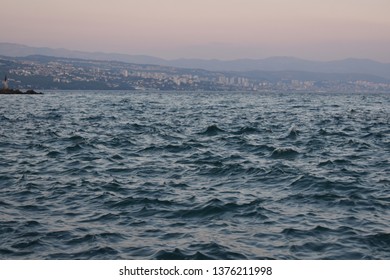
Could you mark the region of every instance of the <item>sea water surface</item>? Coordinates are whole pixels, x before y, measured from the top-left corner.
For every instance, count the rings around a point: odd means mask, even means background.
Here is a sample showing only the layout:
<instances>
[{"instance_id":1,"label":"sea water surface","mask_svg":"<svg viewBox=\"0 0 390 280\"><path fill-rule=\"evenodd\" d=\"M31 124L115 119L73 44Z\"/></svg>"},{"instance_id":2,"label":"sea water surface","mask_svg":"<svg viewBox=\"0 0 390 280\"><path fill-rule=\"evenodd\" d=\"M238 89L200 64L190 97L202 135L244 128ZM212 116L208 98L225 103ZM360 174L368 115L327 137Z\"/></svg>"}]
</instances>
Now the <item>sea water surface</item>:
<instances>
[{"instance_id":1,"label":"sea water surface","mask_svg":"<svg viewBox=\"0 0 390 280\"><path fill-rule=\"evenodd\" d=\"M49 92L42 96L2 96L0 102L0 259L390 259L390 94L277 94L210 92L79 92Z\"/></svg>"}]
</instances>

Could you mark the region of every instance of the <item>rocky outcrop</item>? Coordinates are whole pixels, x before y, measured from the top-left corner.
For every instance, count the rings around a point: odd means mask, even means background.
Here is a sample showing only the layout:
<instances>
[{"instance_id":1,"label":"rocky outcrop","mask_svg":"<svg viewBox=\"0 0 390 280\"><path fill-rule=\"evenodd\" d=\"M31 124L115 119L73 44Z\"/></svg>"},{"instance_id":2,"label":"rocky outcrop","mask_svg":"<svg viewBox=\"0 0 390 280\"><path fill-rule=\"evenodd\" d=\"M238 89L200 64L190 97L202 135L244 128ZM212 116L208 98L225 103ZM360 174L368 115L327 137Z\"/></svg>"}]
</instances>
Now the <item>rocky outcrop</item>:
<instances>
[{"instance_id":1,"label":"rocky outcrop","mask_svg":"<svg viewBox=\"0 0 390 280\"><path fill-rule=\"evenodd\" d=\"M43 94L42 92L37 92L33 90L28 90L24 92L20 90L16 89L18 90L10 89L0 89L0 94L26 94L30 95Z\"/></svg>"}]
</instances>

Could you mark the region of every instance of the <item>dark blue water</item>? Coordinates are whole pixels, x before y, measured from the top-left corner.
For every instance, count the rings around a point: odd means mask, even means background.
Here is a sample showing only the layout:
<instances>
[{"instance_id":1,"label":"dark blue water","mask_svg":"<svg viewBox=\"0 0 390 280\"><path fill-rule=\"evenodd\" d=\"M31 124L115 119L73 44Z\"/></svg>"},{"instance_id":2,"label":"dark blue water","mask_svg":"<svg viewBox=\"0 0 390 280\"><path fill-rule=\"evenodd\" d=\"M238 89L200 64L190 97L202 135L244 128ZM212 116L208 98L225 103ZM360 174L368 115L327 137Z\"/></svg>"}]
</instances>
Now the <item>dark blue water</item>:
<instances>
[{"instance_id":1,"label":"dark blue water","mask_svg":"<svg viewBox=\"0 0 390 280\"><path fill-rule=\"evenodd\" d=\"M1 96L0 108L0 259L390 259L390 95L321 94L188 93L82 92L59 92L36 96Z\"/></svg>"}]
</instances>

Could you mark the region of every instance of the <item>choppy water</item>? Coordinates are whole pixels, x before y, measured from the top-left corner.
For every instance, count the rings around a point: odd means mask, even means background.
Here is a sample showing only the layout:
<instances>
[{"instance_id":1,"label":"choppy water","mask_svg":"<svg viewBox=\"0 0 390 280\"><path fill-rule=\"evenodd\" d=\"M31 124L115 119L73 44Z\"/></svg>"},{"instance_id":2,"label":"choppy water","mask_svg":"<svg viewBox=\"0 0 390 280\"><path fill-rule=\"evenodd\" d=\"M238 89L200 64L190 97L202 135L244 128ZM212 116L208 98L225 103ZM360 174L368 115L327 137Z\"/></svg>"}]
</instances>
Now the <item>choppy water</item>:
<instances>
[{"instance_id":1,"label":"choppy water","mask_svg":"<svg viewBox=\"0 0 390 280\"><path fill-rule=\"evenodd\" d=\"M36 96L1 96L0 108L0 259L390 259L390 95L202 93L59 92Z\"/></svg>"}]
</instances>

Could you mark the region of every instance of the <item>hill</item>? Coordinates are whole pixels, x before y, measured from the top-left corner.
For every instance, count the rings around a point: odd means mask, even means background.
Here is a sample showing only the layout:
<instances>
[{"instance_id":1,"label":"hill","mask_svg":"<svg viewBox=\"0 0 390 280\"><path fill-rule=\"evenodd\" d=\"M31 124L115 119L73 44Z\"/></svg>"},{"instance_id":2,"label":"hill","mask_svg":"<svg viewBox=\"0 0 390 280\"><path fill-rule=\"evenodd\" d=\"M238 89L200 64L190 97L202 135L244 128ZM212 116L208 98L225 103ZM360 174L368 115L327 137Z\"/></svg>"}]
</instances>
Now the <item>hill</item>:
<instances>
[{"instance_id":1,"label":"hill","mask_svg":"<svg viewBox=\"0 0 390 280\"><path fill-rule=\"evenodd\" d=\"M360 92L390 92L390 81L382 77L368 74L350 73L324 73L286 70L282 71L211 71L193 68L183 68L157 65L129 63L117 61L93 60L74 58L64 58L36 55L32 55L24 57L10 57L0 56L0 77L7 75L9 84L11 88L38 89L110 90L142 90L149 89L153 90L208 91L250 91L273 92L349 92L353 93Z\"/></svg>"},{"instance_id":2,"label":"hill","mask_svg":"<svg viewBox=\"0 0 390 280\"><path fill-rule=\"evenodd\" d=\"M291 57L272 57L264 59L248 59L226 60L185 59L168 60L146 55L132 55L113 53L75 51L64 49L40 48L27 46L19 44L5 43L0 43L0 55L12 57L22 57L32 55L42 55L46 56L111 61L118 61L130 63L168 66L180 68L196 68L211 71L234 71L238 72L255 71L295 71L320 73L347 74L353 73L358 74L364 74L381 77L390 80L390 63L382 63L367 59L362 59L350 58L342 60L324 62L307 60Z\"/></svg>"}]
</instances>

